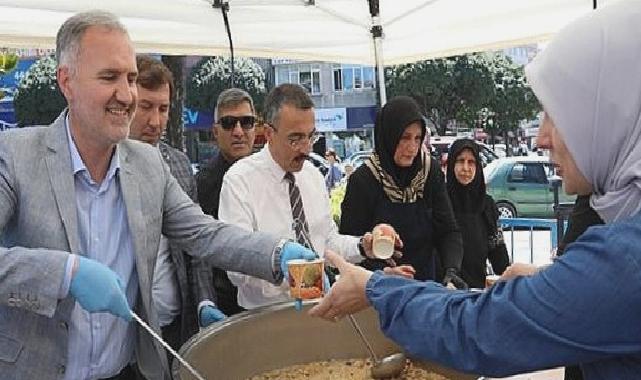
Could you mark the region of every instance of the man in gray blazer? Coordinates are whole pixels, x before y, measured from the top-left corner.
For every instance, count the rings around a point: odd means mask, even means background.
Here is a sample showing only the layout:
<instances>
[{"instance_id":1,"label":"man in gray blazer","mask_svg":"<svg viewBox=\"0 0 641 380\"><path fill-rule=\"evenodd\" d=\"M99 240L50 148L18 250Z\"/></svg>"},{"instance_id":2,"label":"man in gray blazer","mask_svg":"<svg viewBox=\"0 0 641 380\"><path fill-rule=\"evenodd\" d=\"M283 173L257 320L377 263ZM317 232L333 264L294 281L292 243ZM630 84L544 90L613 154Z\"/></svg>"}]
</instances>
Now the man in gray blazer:
<instances>
[{"instance_id":1,"label":"man in gray blazer","mask_svg":"<svg viewBox=\"0 0 641 380\"><path fill-rule=\"evenodd\" d=\"M137 73L134 49L124 26L110 13L92 11L75 15L63 24L57 35L58 84L69 106L50 127L37 127L2 133L0 140L0 379L130 379L136 366L147 379L169 379L167 360L160 345L131 321L130 307L159 332L159 321L151 300L152 280L161 233L211 264L224 269L243 272L275 283L282 281L288 260L295 258L313 259L314 254L300 245L263 234L249 232L220 222L204 214L181 189L157 149L147 144L126 139L137 102L136 78Z\"/></svg>"}]
</instances>

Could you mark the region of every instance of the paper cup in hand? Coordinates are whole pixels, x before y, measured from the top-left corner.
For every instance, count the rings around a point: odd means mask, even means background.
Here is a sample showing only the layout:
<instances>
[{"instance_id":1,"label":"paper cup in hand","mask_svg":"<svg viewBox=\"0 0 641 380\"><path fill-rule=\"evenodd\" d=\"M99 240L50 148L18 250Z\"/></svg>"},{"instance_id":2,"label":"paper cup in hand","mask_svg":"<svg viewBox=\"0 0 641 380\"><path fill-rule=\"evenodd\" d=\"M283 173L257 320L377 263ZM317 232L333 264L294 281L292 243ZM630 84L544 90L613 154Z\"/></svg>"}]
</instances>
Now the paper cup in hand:
<instances>
[{"instance_id":1,"label":"paper cup in hand","mask_svg":"<svg viewBox=\"0 0 641 380\"><path fill-rule=\"evenodd\" d=\"M379 259L387 259L391 258L394 253L395 240L396 236L395 230L388 224L378 224L372 231L373 240L373 244L372 248L374 256Z\"/></svg>"},{"instance_id":2,"label":"paper cup in hand","mask_svg":"<svg viewBox=\"0 0 641 380\"><path fill-rule=\"evenodd\" d=\"M495 284L500 278L500 276L498 275L486 275L485 282L485 288L488 288Z\"/></svg>"},{"instance_id":3,"label":"paper cup in hand","mask_svg":"<svg viewBox=\"0 0 641 380\"><path fill-rule=\"evenodd\" d=\"M288 261L290 296L295 299L316 299L322 297L325 291L323 282L324 264L324 259L318 259L310 261L301 259Z\"/></svg>"}]
</instances>

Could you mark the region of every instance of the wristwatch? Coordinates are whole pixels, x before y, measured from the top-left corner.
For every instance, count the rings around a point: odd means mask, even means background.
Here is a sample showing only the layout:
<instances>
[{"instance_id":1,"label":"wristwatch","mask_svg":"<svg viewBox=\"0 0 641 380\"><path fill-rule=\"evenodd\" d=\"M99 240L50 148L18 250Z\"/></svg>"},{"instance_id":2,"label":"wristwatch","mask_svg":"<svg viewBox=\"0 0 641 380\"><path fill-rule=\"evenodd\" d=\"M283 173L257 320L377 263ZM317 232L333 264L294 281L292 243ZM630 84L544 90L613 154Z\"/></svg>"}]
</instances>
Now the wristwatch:
<instances>
[{"instance_id":1,"label":"wristwatch","mask_svg":"<svg viewBox=\"0 0 641 380\"><path fill-rule=\"evenodd\" d=\"M274 278L278 284L283 280L283 275L281 267L281 259L282 251L286 243L290 241L289 239L281 239L278 243L274 249L272 253L272 270Z\"/></svg>"},{"instance_id":2,"label":"wristwatch","mask_svg":"<svg viewBox=\"0 0 641 380\"><path fill-rule=\"evenodd\" d=\"M364 246L364 237L361 237L358 242L358 248L360 255L364 257L365 258L369 258L366 254L366 252Z\"/></svg>"}]
</instances>

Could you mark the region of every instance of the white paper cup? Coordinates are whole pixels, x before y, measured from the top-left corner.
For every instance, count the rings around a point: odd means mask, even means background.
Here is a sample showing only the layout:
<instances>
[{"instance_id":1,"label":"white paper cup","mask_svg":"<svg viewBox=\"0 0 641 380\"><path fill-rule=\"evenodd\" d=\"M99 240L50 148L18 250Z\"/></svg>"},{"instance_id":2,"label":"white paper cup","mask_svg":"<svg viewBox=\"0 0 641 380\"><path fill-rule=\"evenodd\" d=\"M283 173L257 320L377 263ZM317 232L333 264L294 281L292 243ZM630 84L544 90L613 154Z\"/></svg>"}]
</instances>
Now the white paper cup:
<instances>
[{"instance_id":1,"label":"white paper cup","mask_svg":"<svg viewBox=\"0 0 641 380\"><path fill-rule=\"evenodd\" d=\"M296 299L316 299L322 297L325 291L323 279L324 267L324 260L319 258L315 260L309 261L301 259L291 260L287 262L289 274L290 296Z\"/></svg>"},{"instance_id":2,"label":"white paper cup","mask_svg":"<svg viewBox=\"0 0 641 380\"><path fill-rule=\"evenodd\" d=\"M392 257L394 253L395 241L395 233L392 227L386 224L380 224L375 227L372 231L373 240L373 244L372 248L374 256L379 259L388 259Z\"/></svg>"}]
</instances>

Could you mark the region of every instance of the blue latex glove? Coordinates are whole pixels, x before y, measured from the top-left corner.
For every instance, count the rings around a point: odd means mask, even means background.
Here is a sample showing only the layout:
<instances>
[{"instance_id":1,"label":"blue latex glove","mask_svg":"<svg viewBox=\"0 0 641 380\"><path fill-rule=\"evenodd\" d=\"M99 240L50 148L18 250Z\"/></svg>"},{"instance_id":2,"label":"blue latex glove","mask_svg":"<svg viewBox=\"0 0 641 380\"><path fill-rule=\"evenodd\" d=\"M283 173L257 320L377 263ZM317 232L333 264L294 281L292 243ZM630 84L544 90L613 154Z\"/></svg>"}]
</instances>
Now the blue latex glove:
<instances>
[{"instance_id":1,"label":"blue latex glove","mask_svg":"<svg viewBox=\"0 0 641 380\"><path fill-rule=\"evenodd\" d=\"M213 323L223 321L227 316L223 313L217 308L211 305L205 305L200 309L199 318L199 322L201 327L206 327Z\"/></svg>"},{"instance_id":2,"label":"blue latex glove","mask_svg":"<svg viewBox=\"0 0 641 380\"><path fill-rule=\"evenodd\" d=\"M311 250L298 243L292 242L286 242L281 251L281 263L280 261L281 270L284 276L284 279L287 280L288 276L288 269L287 262L291 260L299 259L312 260L318 258L317 254Z\"/></svg>"},{"instance_id":3,"label":"blue latex glove","mask_svg":"<svg viewBox=\"0 0 641 380\"><path fill-rule=\"evenodd\" d=\"M288 269L287 262L290 260L300 259L311 260L317 259L318 255L314 252L309 249L298 243L292 242L287 242L283 247L281 253L281 269L284 276L284 280L287 281L288 275ZM294 306L297 311L302 311L302 300L297 298L294 302Z\"/></svg>"},{"instance_id":4,"label":"blue latex glove","mask_svg":"<svg viewBox=\"0 0 641 380\"><path fill-rule=\"evenodd\" d=\"M107 312L120 317L127 321L131 321L132 318L131 313L120 277L112 270L103 264L97 261L80 256L78 256L79 259L77 268L70 284L70 293L82 307L90 313Z\"/></svg>"}]
</instances>

